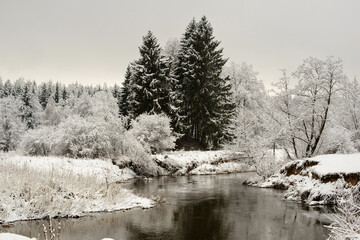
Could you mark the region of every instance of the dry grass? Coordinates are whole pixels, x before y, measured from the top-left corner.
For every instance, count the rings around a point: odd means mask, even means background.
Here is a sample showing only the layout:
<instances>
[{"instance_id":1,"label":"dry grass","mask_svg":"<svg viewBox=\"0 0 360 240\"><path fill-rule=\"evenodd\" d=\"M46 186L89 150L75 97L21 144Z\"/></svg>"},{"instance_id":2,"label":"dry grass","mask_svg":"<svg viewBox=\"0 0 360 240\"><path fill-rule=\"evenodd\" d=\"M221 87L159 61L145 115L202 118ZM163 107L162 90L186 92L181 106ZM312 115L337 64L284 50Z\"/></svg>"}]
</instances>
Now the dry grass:
<instances>
[{"instance_id":1,"label":"dry grass","mask_svg":"<svg viewBox=\"0 0 360 240\"><path fill-rule=\"evenodd\" d=\"M343 197L342 199L338 200L338 213L330 216L332 223L328 228L330 229L330 233L329 240L351 240L360 239L360 211L359 192L359 188L355 189L353 193Z\"/></svg>"},{"instance_id":2,"label":"dry grass","mask_svg":"<svg viewBox=\"0 0 360 240\"><path fill-rule=\"evenodd\" d=\"M64 216L80 216L87 212L108 211L131 208L137 206L148 207L152 204L150 200L138 197L116 184L108 182L106 177L92 174L81 174L68 169L62 170L57 166L53 166L49 163L50 168L43 168L40 165L38 169L31 167L24 161L21 163L14 161L14 157L7 155L1 155L0 160L0 221L13 221L27 219L35 219L47 217Z\"/></svg>"}]
</instances>

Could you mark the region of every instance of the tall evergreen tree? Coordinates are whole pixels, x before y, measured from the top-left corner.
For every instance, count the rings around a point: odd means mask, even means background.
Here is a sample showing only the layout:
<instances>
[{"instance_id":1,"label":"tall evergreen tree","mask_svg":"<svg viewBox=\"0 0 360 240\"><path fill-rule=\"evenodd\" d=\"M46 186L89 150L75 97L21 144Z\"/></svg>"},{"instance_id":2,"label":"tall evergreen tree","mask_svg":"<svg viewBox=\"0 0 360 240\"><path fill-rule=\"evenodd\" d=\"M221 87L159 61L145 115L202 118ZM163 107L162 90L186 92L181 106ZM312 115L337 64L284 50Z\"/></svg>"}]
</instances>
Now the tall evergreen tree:
<instances>
[{"instance_id":1,"label":"tall evergreen tree","mask_svg":"<svg viewBox=\"0 0 360 240\"><path fill-rule=\"evenodd\" d=\"M40 87L40 90L38 98L39 98L39 102L43 109L45 109L48 101L48 90L47 85L46 83L42 83Z\"/></svg>"},{"instance_id":2,"label":"tall evergreen tree","mask_svg":"<svg viewBox=\"0 0 360 240\"><path fill-rule=\"evenodd\" d=\"M121 115L121 107L120 109L121 103L121 91L120 87L116 84L115 84L111 92L112 92L113 97L116 99L118 108L118 114Z\"/></svg>"},{"instance_id":3,"label":"tall evergreen tree","mask_svg":"<svg viewBox=\"0 0 360 240\"><path fill-rule=\"evenodd\" d=\"M68 97L68 93L66 88L64 85L63 88L61 96L63 101L66 101Z\"/></svg>"},{"instance_id":4,"label":"tall evergreen tree","mask_svg":"<svg viewBox=\"0 0 360 240\"><path fill-rule=\"evenodd\" d=\"M51 97L53 97L54 91L54 87L52 81L50 80L47 84L47 100Z\"/></svg>"},{"instance_id":5,"label":"tall evergreen tree","mask_svg":"<svg viewBox=\"0 0 360 240\"><path fill-rule=\"evenodd\" d=\"M231 88L228 78L222 78L220 75L227 60L223 58L223 49L219 47L220 42L216 40L213 35L213 29L207 19L204 17L197 23L193 19L188 26L182 40L181 40L176 73L179 83L179 88L182 110L181 125L186 136L193 138L199 141L203 147L211 147L218 148L221 143L231 139L231 135L228 127L235 108L231 96Z\"/></svg>"},{"instance_id":6,"label":"tall evergreen tree","mask_svg":"<svg viewBox=\"0 0 360 240\"><path fill-rule=\"evenodd\" d=\"M59 103L60 97L60 84L57 82L55 86L55 88L54 99L55 103Z\"/></svg>"},{"instance_id":7,"label":"tall evergreen tree","mask_svg":"<svg viewBox=\"0 0 360 240\"><path fill-rule=\"evenodd\" d=\"M4 85L3 92L3 97L6 97L11 95L12 93L12 91L13 87L11 82L9 81L11 80L7 80Z\"/></svg>"},{"instance_id":8,"label":"tall evergreen tree","mask_svg":"<svg viewBox=\"0 0 360 240\"><path fill-rule=\"evenodd\" d=\"M4 85L3 87L3 84L1 76L0 79L0 98L3 98L4 93L3 92Z\"/></svg>"},{"instance_id":9,"label":"tall evergreen tree","mask_svg":"<svg viewBox=\"0 0 360 240\"><path fill-rule=\"evenodd\" d=\"M170 64L165 57L161 55L161 49L156 38L150 30L147 35L143 37L143 44L139 49L141 57L132 65L132 71L129 86L130 93L128 97L129 107L129 112L132 118L134 118L143 113L164 113L170 115L171 113L171 106L170 95L172 80L170 72Z\"/></svg>"},{"instance_id":10,"label":"tall evergreen tree","mask_svg":"<svg viewBox=\"0 0 360 240\"><path fill-rule=\"evenodd\" d=\"M120 102L119 106L120 114L124 116L127 116L129 112L129 107L128 98L130 91L129 92L130 84L129 86L131 75L131 67L130 64L127 68L125 75L125 77L122 88L121 87L120 98Z\"/></svg>"},{"instance_id":11,"label":"tall evergreen tree","mask_svg":"<svg viewBox=\"0 0 360 240\"><path fill-rule=\"evenodd\" d=\"M33 95L35 96L37 94L38 88L37 90L37 85L35 81L33 81L32 84L32 89L31 90Z\"/></svg>"},{"instance_id":12,"label":"tall evergreen tree","mask_svg":"<svg viewBox=\"0 0 360 240\"><path fill-rule=\"evenodd\" d=\"M24 87L23 94L21 97L23 104L21 107L21 114L22 120L26 125L28 129L33 129L37 124L39 120L39 116L38 115L40 108L39 103L35 97L32 93L31 88L31 83L26 83Z\"/></svg>"},{"instance_id":13,"label":"tall evergreen tree","mask_svg":"<svg viewBox=\"0 0 360 240\"><path fill-rule=\"evenodd\" d=\"M20 79L17 79L14 83L12 91L13 96L18 97L22 96L24 89L25 82L23 78L18 78Z\"/></svg>"}]
</instances>

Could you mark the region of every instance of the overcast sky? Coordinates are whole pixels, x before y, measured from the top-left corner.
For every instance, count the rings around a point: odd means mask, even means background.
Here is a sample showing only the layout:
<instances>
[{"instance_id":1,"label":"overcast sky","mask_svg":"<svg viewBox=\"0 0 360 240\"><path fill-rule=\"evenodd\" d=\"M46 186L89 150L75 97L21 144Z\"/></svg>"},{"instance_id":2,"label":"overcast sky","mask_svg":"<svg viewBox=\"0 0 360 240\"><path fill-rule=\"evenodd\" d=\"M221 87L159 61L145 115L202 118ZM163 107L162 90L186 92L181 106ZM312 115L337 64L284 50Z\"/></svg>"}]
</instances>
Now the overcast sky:
<instances>
[{"instance_id":1,"label":"overcast sky","mask_svg":"<svg viewBox=\"0 0 360 240\"><path fill-rule=\"evenodd\" d=\"M128 63L139 57L138 47L141 43L142 37L148 30L152 30L163 46L169 38L181 37L187 24L194 16L197 20L205 14L213 26L216 38L221 41L225 57L229 57L229 62L245 62L252 64L267 87L281 76L279 69L285 68L293 72L305 57L311 56L321 58L332 55L343 59L345 71L349 77L360 76L360 1L354 0L227 0L176 0L130 0L126 1L116 0L0 0L0 78L14 80L20 77L40 82L49 80L70 83L77 81L84 84L108 84L121 83Z\"/></svg>"}]
</instances>

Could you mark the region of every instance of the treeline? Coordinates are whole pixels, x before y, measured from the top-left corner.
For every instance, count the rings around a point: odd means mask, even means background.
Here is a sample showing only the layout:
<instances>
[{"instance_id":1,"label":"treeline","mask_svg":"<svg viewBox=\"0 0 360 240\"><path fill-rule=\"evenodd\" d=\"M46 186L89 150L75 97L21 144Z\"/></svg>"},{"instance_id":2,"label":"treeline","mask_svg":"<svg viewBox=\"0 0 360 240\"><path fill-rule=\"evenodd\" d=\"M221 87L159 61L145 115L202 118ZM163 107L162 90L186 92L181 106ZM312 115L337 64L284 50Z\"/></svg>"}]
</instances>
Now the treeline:
<instances>
[{"instance_id":1,"label":"treeline","mask_svg":"<svg viewBox=\"0 0 360 240\"><path fill-rule=\"evenodd\" d=\"M29 82L19 79L12 85L10 81L6 81L4 85L0 84L0 97L14 96L22 99L28 113L21 118L26 121L28 129L36 127L35 113L38 103L44 111L51 97L58 104L64 105L85 93L92 96L99 91L110 91L117 100L120 116L128 116L131 120L144 113L155 114L164 114L171 118L172 125L176 132L183 134L185 138L194 139L204 148L219 148L222 143L231 139L229 128L231 116L234 112L234 104L232 103L229 79L221 76L222 69L226 61L222 53L223 49L219 47L220 42L213 37L213 28L204 16L199 22L192 20L187 27L179 44L174 46L172 53L164 52L153 33L149 31L143 38L143 43L139 48L140 58L129 64L122 87L116 85L110 88L98 86L94 87L77 84L66 86L59 83L43 83L38 87L35 82Z\"/></svg>"},{"instance_id":2,"label":"treeline","mask_svg":"<svg viewBox=\"0 0 360 240\"><path fill-rule=\"evenodd\" d=\"M245 63L240 65L233 63L227 66L220 43L213 35L213 28L204 16L198 21L192 20L188 25L180 41L172 38L162 49L152 31L143 36L143 42L139 49L140 57L128 65L122 86L85 86L75 83L66 86L60 83L49 82L38 85L33 81L19 79L14 82L0 80L0 149L6 151L16 149L22 139L30 139L30 135L40 137L45 134L54 137L54 132L63 137L60 141L56 136L57 147L48 145L49 139L40 141L32 138L33 142L42 144L32 147L34 155L37 152L62 154L79 157L87 156L112 157L131 150L126 150L121 139L125 133L133 128L132 123L142 120L137 126L146 125L157 131L157 141L163 138L165 143L144 144L145 139L137 141L133 133L132 144L145 147L147 153L173 147L175 136L204 149L214 149L226 145L248 153L253 156L259 155L273 147L285 149L290 158L310 157L320 153L355 152L360 150L360 88L356 79L350 81L343 71L342 61L333 57L322 59L308 57L291 75L283 69L278 82L274 84L275 91L267 92L252 66ZM157 122L162 126L167 126L165 136L157 127ZM29 145L23 140L23 148L31 153ZM77 122L87 125L91 131L82 128ZM140 131L132 130L139 136L146 136ZM61 140L66 142L68 147L61 146ZM116 132L122 132L118 137L112 137ZM72 142L67 141L65 136L71 136ZM151 134L151 130L143 129L147 134ZM172 136L171 129L178 133ZM150 123L146 124L147 115ZM32 129L37 132L27 133ZM159 144L165 146L158 149ZM119 152L115 148L124 149ZM150 115L158 116L153 119ZM102 146L99 142L107 143ZM101 125L107 126L105 130Z\"/></svg>"}]
</instances>

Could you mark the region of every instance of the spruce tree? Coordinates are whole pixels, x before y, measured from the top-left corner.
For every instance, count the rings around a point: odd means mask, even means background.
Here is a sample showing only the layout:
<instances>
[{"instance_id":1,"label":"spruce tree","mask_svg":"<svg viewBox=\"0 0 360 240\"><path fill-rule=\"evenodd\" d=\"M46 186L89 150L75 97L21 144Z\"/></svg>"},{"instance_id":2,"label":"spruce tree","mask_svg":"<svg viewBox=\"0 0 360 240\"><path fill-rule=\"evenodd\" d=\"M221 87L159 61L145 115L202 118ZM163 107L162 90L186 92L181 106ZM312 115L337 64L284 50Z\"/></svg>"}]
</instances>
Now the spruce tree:
<instances>
[{"instance_id":1,"label":"spruce tree","mask_svg":"<svg viewBox=\"0 0 360 240\"><path fill-rule=\"evenodd\" d=\"M13 87L11 82L9 81L11 80L7 80L4 85L3 92L3 97L7 97L11 95L12 93L12 91Z\"/></svg>"},{"instance_id":2,"label":"spruce tree","mask_svg":"<svg viewBox=\"0 0 360 240\"><path fill-rule=\"evenodd\" d=\"M120 117L121 114L121 107L120 109L121 103L121 90L117 84L115 84L111 92L112 92L113 97L116 99L117 104L118 108L118 113Z\"/></svg>"},{"instance_id":3,"label":"spruce tree","mask_svg":"<svg viewBox=\"0 0 360 240\"><path fill-rule=\"evenodd\" d=\"M195 40L196 22L193 18L186 28L184 35L180 43L180 49L177 57L178 59L176 63L175 72L176 79L178 80L178 84L175 86L175 90L178 94L178 100L175 105L179 110L178 118L175 119L176 123L175 128L178 132L186 133L186 136L191 137L190 131L191 125L189 113L192 106L191 104L189 92L193 89L197 92L197 88L193 88L193 83L196 83L194 72L194 67L196 56L191 54L196 52L192 51Z\"/></svg>"},{"instance_id":4,"label":"spruce tree","mask_svg":"<svg viewBox=\"0 0 360 240\"><path fill-rule=\"evenodd\" d=\"M25 82L23 78L18 78L20 79L17 79L14 83L12 91L12 95L15 97L19 97L22 96L24 89Z\"/></svg>"},{"instance_id":5,"label":"spruce tree","mask_svg":"<svg viewBox=\"0 0 360 240\"><path fill-rule=\"evenodd\" d=\"M32 89L31 90L33 95L35 96L37 94L38 88L37 90L37 85L35 81L33 81L32 84Z\"/></svg>"},{"instance_id":6,"label":"spruce tree","mask_svg":"<svg viewBox=\"0 0 360 240\"><path fill-rule=\"evenodd\" d=\"M54 99L55 103L59 103L60 97L60 86L58 85L61 85L57 82L55 86L55 88Z\"/></svg>"},{"instance_id":7,"label":"spruce tree","mask_svg":"<svg viewBox=\"0 0 360 240\"><path fill-rule=\"evenodd\" d=\"M40 87L40 90L38 98L39 98L39 102L43 109L45 109L48 101L48 90L47 85L46 83L42 83Z\"/></svg>"},{"instance_id":8,"label":"spruce tree","mask_svg":"<svg viewBox=\"0 0 360 240\"><path fill-rule=\"evenodd\" d=\"M231 135L228 128L235 107L231 99L231 87L229 83L229 79L220 77L223 67L228 59L223 59L223 49L219 47L220 42L216 40L213 35L213 29L205 16L197 23L193 19L188 26L180 44L181 48L179 54L176 73L179 83L180 98L182 102L182 111L181 125L186 136L193 138L198 141L204 147L209 147L218 148L224 142L231 139Z\"/></svg>"},{"instance_id":9,"label":"spruce tree","mask_svg":"<svg viewBox=\"0 0 360 240\"><path fill-rule=\"evenodd\" d=\"M3 98L4 93L3 92L3 87L4 89L3 83L1 77L0 78L0 98Z\"/></svg>"},{"instance_id":10,"label":"spruce tree","mask_svg":"<svg viewBox=\"0 0 360 240\"><path fill-rule=\"evenodd\" d=\"M62 95L62 100L65 101L66 101L68 97L68 93L65 86L64 85L62 92L61 97Z\"/></svg>"},{"instance_id":11,"label":"spruce tree","mask_svg":"<svg viewBox=\"0 0 360 240\"><path fill-rule=\"evenodd\" d=\"M173 84L170 72L170 64L165 57L161 55L161 49L156 38L150 30L147 35L143 37L143 44L139 49L141 57L132 65L132 71L130 79L129 88L130 93L128 97L129 107L129 112L132 118L135 118L143 113L164 113L171 116L171 103L170 99L171 85Z\"/></svg>"},{"instance_id":12,"label":"spruce tree","mask_svg":"<svg viewBox=\"0 0 360 240\"><path fill-rule=\"evenodd\" d=\"M21 114L22 120L25 124L28 129L33 129L37 124L39 120L39 116L38 116L40 105L39 107L39 103L35 97L32 93L31 88L31 83L26 83L24 87L23 94L21 97L22 103L21 110Z\"/></svg>"},{"instance_id":13,"label":"spruce tree","mask_svg":"<svg viewBox=\"0 0 360 240\"><path fill-rule=\"evenodd\" d=\"M131 75L131 68L130 64L127 68L125 75L125 77L122 88L121 87L119 106L119 110L121 115L124 116L128 116L129 111L129 107L128 98L130 92L129 89L130 86L129 86Z\"/></svg>"}]
</instances>

